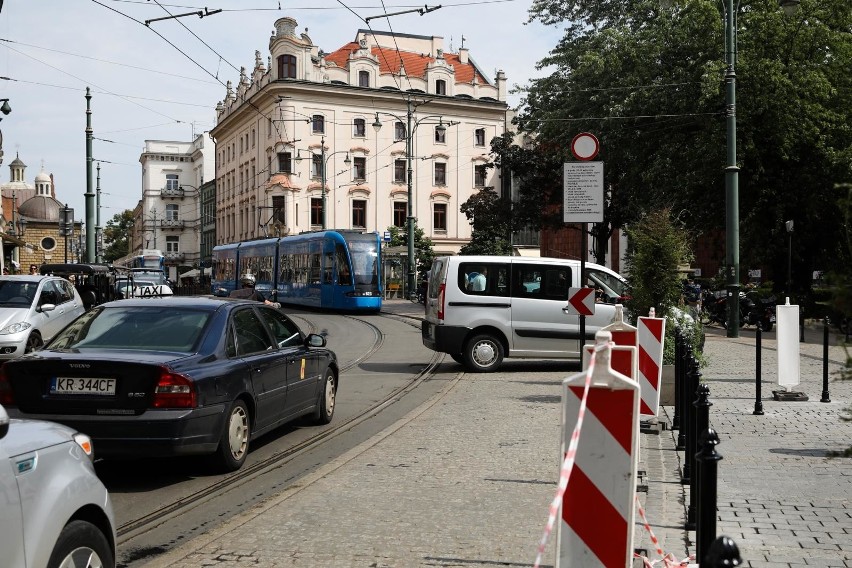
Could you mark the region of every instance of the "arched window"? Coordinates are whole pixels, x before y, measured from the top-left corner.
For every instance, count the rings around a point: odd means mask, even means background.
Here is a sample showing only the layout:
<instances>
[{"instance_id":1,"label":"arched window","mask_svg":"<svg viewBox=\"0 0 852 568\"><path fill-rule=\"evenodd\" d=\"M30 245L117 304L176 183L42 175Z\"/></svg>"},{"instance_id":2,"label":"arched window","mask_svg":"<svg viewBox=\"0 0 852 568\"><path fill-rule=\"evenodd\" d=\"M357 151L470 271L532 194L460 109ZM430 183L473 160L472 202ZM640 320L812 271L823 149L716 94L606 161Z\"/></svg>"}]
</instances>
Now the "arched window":
<instances>
[{"instance_id":1,"label":"arched window","mask_svg":"<svg viewBox=\"0 0 852 568\"><path fill-rule=\"evenodd\" d=\"M442 80L437 80L436 83L436 94L441 95L446 95L446 81Z\"/></svg>"},{"instance_id":2,"label":"arched window","mask_svg":"<svg viewBox=\"0 0 852 568\"><path fill-rule=\"evenodd\" d=\"M297 77L296 68L296 57L293 55L286 54L278 57L278 75L279 79L286 79L284 78L294 79Z\"/></svg>"}]
</instances>

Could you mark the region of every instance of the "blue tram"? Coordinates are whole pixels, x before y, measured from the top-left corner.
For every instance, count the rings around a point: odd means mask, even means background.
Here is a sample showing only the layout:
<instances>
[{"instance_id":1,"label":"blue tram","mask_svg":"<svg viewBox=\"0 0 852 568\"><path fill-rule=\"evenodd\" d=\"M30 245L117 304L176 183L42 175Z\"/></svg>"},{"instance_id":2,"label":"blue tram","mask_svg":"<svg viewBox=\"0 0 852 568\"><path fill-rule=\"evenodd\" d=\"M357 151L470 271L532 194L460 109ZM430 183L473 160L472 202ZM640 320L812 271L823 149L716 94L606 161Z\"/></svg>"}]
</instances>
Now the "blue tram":
<instances>
[{"instance_id":1,"label":"blue tram","mask_svg":"<svg viewBox=\"0 0 852 568\"><path fill-rule=\"evenodd\" d=\"M364 233L356 231L332 230L217 246L213 250L213 294L227 295L238 286L239 278L244 274L251 274L255 277L257 290L267 297L282 303L345 311L377 311L381 309L382 294L380 273L381 265L381 247L378 233Z\"/></svg>"}]
</instances>

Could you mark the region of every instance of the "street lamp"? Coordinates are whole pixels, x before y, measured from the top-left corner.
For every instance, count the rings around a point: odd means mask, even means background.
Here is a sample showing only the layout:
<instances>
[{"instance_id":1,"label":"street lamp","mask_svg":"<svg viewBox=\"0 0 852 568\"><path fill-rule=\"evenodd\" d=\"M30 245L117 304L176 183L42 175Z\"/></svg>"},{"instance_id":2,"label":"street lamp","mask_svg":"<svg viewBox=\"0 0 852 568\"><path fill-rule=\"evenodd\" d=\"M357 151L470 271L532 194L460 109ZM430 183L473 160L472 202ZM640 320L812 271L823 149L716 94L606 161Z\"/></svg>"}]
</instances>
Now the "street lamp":
<instances>
[{"instance_id":1,"label":"street lamp","mask_svg":"<svg viewBox=\"0 0 852 568\"><path fill-rule=\"evenodd\" d=\"M735 72L736 54L736 24L734 10L734 0L724 0L725 17L724 28L726 69L725 74L726 96L726 139L727 157L725 171L726 209L726 260L727 316L727 337L732 338L739 337L739 220L738 185L738 172L736 146L736 76ZM786 14L794 14L801 0L779 0L779 4Z\"/></svg>"},{"instance_id":2,"label":"street lamp","mask_svg":"<svg viewBox=\"0 0 852 568\"><path fill-rule=\"evenodd\" d=\"M346 153L346 157L344 160L344 164L349 165L352 163L348 151L339 151L333 152L326 157L325 149L324 136L321 139L321 153L320 157L321 181L322 209L322 229L326 231L327 225L327 206L326 173L328 160L336 154ZM301 156L297 154L296 160L299 161L303 159Z\"/></svg>"},{"instance_id":3,"label":"street lamp","mask_svg":"<svg viewBox=\"0 0 852 568\"><path fill-rule=\"evenodd\" d=\"M413 174L412 161L414 132L418 126L428 119L439 118L436 128L436 133L443 135L447 130L440 115L428 115L413 122L413 113L416 107L413 108L410 97L406 101L407 108L406 117L406 149L407 171L407 202L408 214L407 219L408 251L408 261L409 265L407 289L409 299L414 299L416 295L416 286L415 282L416 272L416 266L414 250L414 228L415 220L413 202ZM394 117L399 121L403 120L395 114L387 112L376 112L375 120L372 125L377 134L382 129L382 124L379 119L379 113ZM455 125L451 121L448 125Z\"/></svg>"}]
</instances>

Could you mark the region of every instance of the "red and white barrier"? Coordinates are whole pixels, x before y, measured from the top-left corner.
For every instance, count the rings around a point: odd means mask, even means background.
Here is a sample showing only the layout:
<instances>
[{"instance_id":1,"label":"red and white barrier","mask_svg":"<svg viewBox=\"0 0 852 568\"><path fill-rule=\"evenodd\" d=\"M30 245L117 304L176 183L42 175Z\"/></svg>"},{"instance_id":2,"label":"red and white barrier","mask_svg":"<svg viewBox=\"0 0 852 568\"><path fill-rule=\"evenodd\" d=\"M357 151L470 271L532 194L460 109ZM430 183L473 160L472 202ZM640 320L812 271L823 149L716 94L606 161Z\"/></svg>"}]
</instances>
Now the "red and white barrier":
<instances>
[{"instance_id":1,"label":"red and white barrier","mask_svg":"<svg viewBox=\"0 0 852 568\"><path fill-rule=\"evenodd\" d=\"M616 304L614 321L600 330L609 332L612 337L611 341L620 348L614 349L611 358L612 368L634 380L638 378L638 357L635 351L637 343L637 328L624 322L623 308L622 304ZM588 367L589 355L594 346L586 344L583 356L583 370ZM632 360L632 365L627 368L627 356L620 347L633 347Z\"/></svg>"},{"instance_id":2,"label":"red and white barrier","mask_svg":"<svg viewBox=\"0 0 852 568\"><path fill-rule=\"evenodd\" d=\"M557 530L557 567L589 567L622 568L629 566L632 561L638 443L640 394L637 382L611 368L612 345L610 332L599 331L596 335L596 346L587 371L568 378L563 382L563 426L562 455L566 458L560 485L564 484L560 505L560 520Z\"/></svg>"},{"instance_id":3,"label":"red and white barrier","mask_svg":"<svg viewBox=\"0 0 852 568\"><path fill-rule=\"evenodd\" d=\"M637 322L638 378L641 394L640 415L645 416L657 417L659 411L660 391L661 380L666 318L644 317L639 317Z\"/></svg>"}]
</instances>

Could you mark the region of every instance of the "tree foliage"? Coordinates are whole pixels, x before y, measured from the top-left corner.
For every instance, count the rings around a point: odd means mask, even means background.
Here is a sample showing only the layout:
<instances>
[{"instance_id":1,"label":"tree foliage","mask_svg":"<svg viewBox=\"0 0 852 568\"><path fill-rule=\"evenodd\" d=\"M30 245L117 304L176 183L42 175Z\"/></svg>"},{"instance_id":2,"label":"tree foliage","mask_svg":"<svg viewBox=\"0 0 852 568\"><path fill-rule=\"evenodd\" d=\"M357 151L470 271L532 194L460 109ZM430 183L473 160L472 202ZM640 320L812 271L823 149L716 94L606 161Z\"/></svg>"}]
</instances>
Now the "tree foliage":
<instances>
[{"instance_id":1,"label":"tree foliage","mask_svg":"<svg viewBox=\"0 0 852 568\"><path fill-rule=\"evenodd\" d=\"M414 235L414 248L417 274L422 277L430 270L433 259L435 255L433 249L433 242L429 238L425 236L423 229L417 226L415 220ZM387 228L391 235L391 239L387 245L394 247L408 246L408 234L407 227L391 226Z\"/></svg>"},{"instance_id":2,"label":"tree foliage","mask_svg":"<svg viewBox=\"0 0 852 568\"><path fill-rule=\"evenodd\" d=\"M461 205L460 210L465 214L473 229L471 240L460 248L460 255L510 255L512 251L512 244L511 237L513 229L512 214L512 205L510 200L499 197L493 187L486 187L474 195Z\"/></svg>"},{"instance_id":3,"label":"tree foliage","mask_svg":"<svg viewBox=\"0 0 852 568\"><path fill-rule=\"evenodd\" d=\"M517 122L522 132L533 132L541 167L536 174L560 197L561 169L556 158L578 132L589 131L599 137L607 191L607 226L625 227L653 209L670 207L693 231L724 230L726 218L724 172L726 160L725 49L722 4L716 0L675 0L665 9L659 0L534 0L530 19L564 27L564 36L538 66L551 72L527 86ZM788 249L783 221L793 219L797 230L793 254L793 272L800 289L809 285L812 270L832 264L837 253L838 231L833 200L827 199L837 182L850 179L852 164L852 15L847 0L802 0L800 13L790 18L779 9L777 0L737 2L736 103L739 180L740 257L742 266L768 266L775 275L785 273ZM519 150L504 155L524 154Z\"/></svg>"},{"instance_id":4,"label":"tree foliage","mask_svg":"<svg viewBox=\"0 0 852 568\"><path fill-rule=\"evenodd\" d=\"M131 210L126 210L121 213L115 215L107 222L103 232L104 244L104 252L103 257L106 262L111 262L129 254L129 250L130 236L134 223L133 215Z\"/></svg>"}]
</instances>

